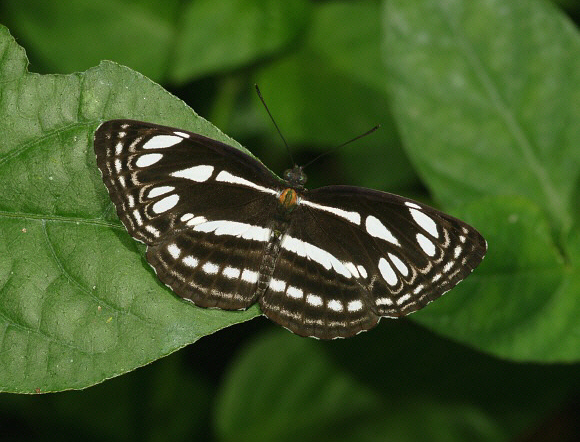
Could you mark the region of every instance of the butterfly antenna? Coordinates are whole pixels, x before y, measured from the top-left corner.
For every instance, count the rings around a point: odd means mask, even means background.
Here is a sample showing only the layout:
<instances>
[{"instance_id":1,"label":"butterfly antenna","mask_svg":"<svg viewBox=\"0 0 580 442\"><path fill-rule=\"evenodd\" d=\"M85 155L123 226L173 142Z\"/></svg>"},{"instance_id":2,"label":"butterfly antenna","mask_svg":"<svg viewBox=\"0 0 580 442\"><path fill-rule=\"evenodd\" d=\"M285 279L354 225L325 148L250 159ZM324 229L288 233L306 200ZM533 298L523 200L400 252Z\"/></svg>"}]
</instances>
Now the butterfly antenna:
<instances>
[{"instance_id":1,"label":"butterfly antenna","mask_svg":"<svg viewBox=\"0 0 580 442\"><path fill-rule=\"evenodd\" d=\"M303 166L302 165L303 170L305 168L316 161L330 153L332 151L340 148L353 142L370 134L380 128L380 125L376 125L376 126L364 133L334 148L322 153L313 159Z\"/></svg>"},{"instance_id":2,"label":"butterfly antenna","mask_svg":"<svg viewBox=\"0 0 580 442\"><path fill-rule=\"evenodd\" d=\"M293 164L295 164L291 151L282 133L272 115L268 107L265 102L265 101L257 84L255 84L255 88L258 96L267 112L276 129L280 136L287 150L291 160Z\"/></svg>"}]
</instances>

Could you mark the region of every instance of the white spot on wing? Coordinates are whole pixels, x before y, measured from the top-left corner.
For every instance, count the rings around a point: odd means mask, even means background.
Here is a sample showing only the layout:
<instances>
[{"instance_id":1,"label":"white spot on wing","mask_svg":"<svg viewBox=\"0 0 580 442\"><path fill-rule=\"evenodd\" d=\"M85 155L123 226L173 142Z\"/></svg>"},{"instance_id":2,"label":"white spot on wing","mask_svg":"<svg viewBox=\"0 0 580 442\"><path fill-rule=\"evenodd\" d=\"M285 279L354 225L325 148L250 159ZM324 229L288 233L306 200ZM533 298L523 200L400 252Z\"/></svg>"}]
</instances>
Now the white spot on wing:
<instances>
[{"instance_id":1,"label":"white spot on wing","mask_svg":"<svg viewBox=\"0 0 580 442\"><path fill-rule=\"evenodd\" d=\"M270 229L258 226L233 221L221 220L214 221L209 221L195 227L193 230L205 232L212 232L216 235L226 235L240 237L244 239L253 240L264 242L268 241L270 234Z\"/></svg>"},{"instance_id":2,"label":"white spot on wing","mask_svg":"<svg viewBox=\"0 0 580 442\"><path fill-rule=\"evenodd\" d=\"M383 257L380 257L378 268L382 276L389 285L393 286L397 284L398 279L393 269L387 260Z\"/></svg>"},{"instance_id":3,"label":"white spot on wing","mask_svg":"<svg viewBox=\"0 0 580 442\"><path fill-rule=\"evenodd\" d=\"M177 204L179 200L179 195L173 194L162 199L153 204L152 209L157 214L165 212L171 209Z\"/></svg>"},{"instance_id":4,"label":"white spot on wing","mask_svg":"<svg viewBox=\"0 0 580 442\"><path fill-rule=\"evenodd\" d=\"M389 298L385 297L386 298L380 298L376 300L376 304L379 305L384 305L391 306L393 305L393 301Z\"/></svg>"},{"instance_id":5,"label":"white spot on wing","mask_svg":"<svg viewBox=\"0 0 580 442\"><path fill-rule=\"evenodd\" d=\"M177 136L183 138L190 138L190 135L187 133L179 131L174 131L173 133Z\"/></svg>"},{"instance_id":6,"label":"white spot on wing","mask_svg":"<svg viewBox=\"0 0 580 442\"><path fill-rule=\"evenodd\" d=\"M455 261L449 261L444 267L443 269L443 273L445 273L449 272L454 265L455 263Z\"/></svg>"},{"instance_id":7,"label":"white spot on wing","mask_svg":"<svg viewBox=\"0 0 580 442\"><path fill-rule=\"evenodd\" d=\"M174 259L178 259L181 254L181 250L175 243L171 243L173 244L168 245L167 249L169 253L172 257Z\"/></svg>"},{"instance_id":8,"label":"white spot on wing","mask_svg":"<svg viewBox=\"0 0 580 442\"><path fill-rule=\"evenodd\" d=\"M350 273L356 278L360 278L360 275L356 266L351 262L346 262L344 264Z\"/></svg>"},{"instance_id":9,"label":"white spot on wing","mask_svg":"<svg viewBox=\"0 0 580 442\"><path fill-rule=\"evenodd\" d=\"M347 278L351 278L352 277L351 273L343 263L330 253L316 246L293 237L285 235L281 243L282 248L303 257L306 257L318 263L328 270L331 268L339 274Z\"/></svg>"},{"instance_id":10,"label":"white spot on wing","mask_svg":"<svg viewBox=\"0 0 580 442\"><path fill-rule=\"evenodd\" d=\"M361 310L363 307L363 305L361 301L359 300L352 300L354 301L350 301L347 306L347 310L350 312L355 312Z\"/></svg>"},{"instance_id":11,"label":"white spot on wing","mask_svg":"<svg viewBox=\"0 0 580 442\"><path fill-rule=\"evenodd\" d=\"M183 263L187 266L191 268L196 268L199 262L197 259L192 256L187 256L183 258Z\"/></svg>"},{"instance_id":12,"label":"white spot on wing","mask_svg":"<svg viewBox=\"0 0 580 442\"><path fill-rule=\"evenodd\" d=\"M409 272L409 268L403 263L401 259L400 259L395 255L391 253L388 253L388 255L391 260L400 273L405 276L408 276Z\"/></svg>"},{"instance_id":13,"label":"white spot on wing","mask_svg":"<svg viewBox=\"0 0 580 442\"><path fill-rule=\"evenodd\" d=\"M159 187L155 187L150 190L147 196L149 198L154 198L172 191L175 189L173 186L157 186Z\"/></svg>"},{"instance_id":14,"label":"white spot on wing","mask_svg":"<svg viewBox=\"0 0 580 442\"><path fill-rule=\"evenodd\" d=\"M258 280L258 274L257 272L246 269L244 269L243 273L242 271L241 279L249 283L256 283Z\"/></svg>"},{"instance_id":15,"label":"white spot on wing","mask_svg":"<svg viewBox=\"0 0 580 442\"><path fill-rule=\"evenodd\" d=\"M179 136L171 135L156 135L150 139L143 145L143 149L159 149L171 147L180 142L183 138Z\"/></svg>"},{"instance_id":16,"label":"white spot on wing","mask_svg":"<svg viewBox=\"0 0 580 442\"><path fill-rule=\"evenodd\" d=\"M411 296L410 294L406 294L396 300L397 305L399 305L399 306L403 304L411 298Z\"/></svg>"},{"instance_id":17,"label":"white spot on wing","mask_svg":"<svg viewBox=\"0 0 580 442\"><path fill-rule=\"evenodd\" d=\"M435 221L423 212L413 208L409 208L410 212L413 218L418 225L436 239L439 235Z\"/></svg>"},{"instance_id":18,"label":"white spot on wing","mask_svg":"<svg viewBox=\"0 0 580 442\"><path fill-rule=\"evenodd\" d=\"M262 192L267 193L274 195L278 195L276 190L267 188L254 183L241 177L236 176L226 171L222 171L216 176L215 180L221 182L236 184L248 187L258 190Z\"/></svg>"},{"instance_id":19,"label":"white spot on wing","mask_svg":"<svg viewBox=\"0 0 580 442\"><path fill-rule=\"evenodd\" d=\"M302 299L303 295L303 291L293 286L289 286L287 289L286 294L290 297L296 299Z\"/></svg>"},{"instance_id":20,"label":"white spot on wing","mask_svg":"<svg viewBox=\"0 0 580 442\"><path fill-rule=\"evenodd\" d=\"M136 166L141 168L148 167L160 161L163 156L162 154L156 153L150 153L152 154L147 154L139 156L136 162Z\"/></svg>"},{"instance_id":21,"label":"white spot on wing","mask_svg":"<svg viewBox=\"0 0 580 442\"><path fill-rule=\"evenodd\" d=\"M408 207L416 209L421 209L421 207L415 203L408 201L406 201L405 204Z\"/></svg>"},{"instance_id":22,"label":"white spot on wing","mask_svg":"<svg viewBox=\"0 0 580 442\"><path fill-rule=\"evenodd\" d=\"M323 302L321 297L317 295L309 294L308 296L307 294L306 301L307 303L312 306L318 307L323 305Z\"/></svg>"},{"instance_id":23,"label":"white spot on wing","mask_svg":"<svg viewBox=\"0 0 580 442\"><path fill-rule=\"evenodd\" d=\"M239 278L240 274L240 269L229 266L225 267L223 271L223 275L231 279L235 279Z\"/></svg>"},{"instance_id":24,"label":"white spot on wing","mask_svg":"<svg viewBox=\"0 0 580 442\"><path fill-rule=\"evenodd\" d=\"M284 292L286 288L286 284L284 281L276 279L271 279L269 283L269 288L277 292Z\"/></svg>"},{"instance_id":25,"label":"white spot on wing","mask_svg":"<svg viewBox=\"0 0 580 442\"><path fill-rule=\"evenodd\" d=\"M420 233L416 235L416 237L417 241L422 249L427 255L432 257L435 256L436 248L435 249L435 244L429 239L422 234Z\"/></svg>"},{"instance_id":26,"label":"white spot on wing","mask_svg":"<svg viewBox=\"0 0 580 442\"><path fill-rule=\"evenodd\" d=\"M202 216L198 216L192 218L187 221L187 225L190 226L196 226L200 224L208 222L206 221L208 220L204 217Z\"/></svg>"},{"instance_id":27,"label":"white spot on wing","mask_svg":"<svg viewBox=\"0 0 580 442\"><path fill-rule=\"evenodd\" d=\"M372 236L389 242L395 245L400 246L400 244L391 232L386 227L383 223L374 216L371 215L366 218L365 225L367 232Z\"/></svg>"},{"instance_id":28,"label":"white spot on wing","mask_svg":"<svg viewBox=\"0 0 580 442\"><path fill-rule=\"evenodd\" d=\"M160 235L160 234L159 230L154 227L150 225L146 225L145 228L147 231L156 237L159 237Z\"/></svg>"},{"instance_id":29,"label":"white spot on wing","mask_svg":"<svg viewBox=\"0 0 580 442\"><path fill-rule=\"evenodd\" d=\"M143 224L142 220L141 215L138 209L135 209L133 212L133 217L135 220L135 221L139 226Z\"/></svg>"},{"instance_id":30,"label":"white spot on wing","mask_svg":"<svg viewBox=\"0 0 580 442\"><path fill-rule=\"evenodd\" d=\"M122 164L120 159L116 159L115 162L115 169L117 173L121 173L122 168Z\"/></svg>"},{"instance_id":31,"label":"white spot on wing","mask_svg":"<svg viewBox=\"0 0 580 442\"><path fill-rule=\"evenodd\" d=\"M367 278L368 275L366 270L362 265L358 265L357 268L359 272L363 278Z\"/></svg>"},{"instance_id":32,"label":"white spot on wing","mask_svg":"<svg viewBox=\"0 0 580 442\"><path fill-rule=\"evenodd\" d=\"M185 222L186 222L193 218L195 216L191 213L185 213L180 217L180 221Z\"/></svg>"},{"instance_id":33,"label":"white spot on wing","mask_svg":"<svg viewBox=\"0 0 580 442\"><path fill-rule=\"evenodd\" d=\"M199 165L178 171L172 172L170 175L177 178L182 178L197 182L204 182L208 180L211 176L213 172L214 167L210 165Z\"/></svg>"},{"instance_id":34,"label":"white spot on wing","mask_svg":"<svg viewBox=\"0 0 580 442\"><path fill-rule=\"evenodd\" d=\"M454 258L456 259L460 256L462 249L462 247L458 245L458 246L455 247L454 252Z\"/></svg>"},{"instance_id":35,"label":"white spot on wing","mask_svg":"<svg viewBox=\"0 0 580 442\"><path fill-rule=\"evenodd\" d=\"M302 199L301 203L312 208L328 212L341 217L357 225L361 225L361 217L358 212L350 211L346 211L342 209L334 207L322 205L315 203L309 201L305 199Z\"/></svg>"},{"instance_id":36,"label":"white spot on wing","mask_svg":"<svg viewBox=\"0 0 580 442\"><path fill-rule=\"evenodd\" d=\"M328 301L328 308L332 310L337 312L341 312L343 309L343 305L341 301L335 299Z\"/></svg>"},{"instance_id":37,"label":"white spot on wing","mask_svg":"<svg viewBox=\"0 0 580 442\"><path fill-rule=\"evenodd\" d=\"M213 275L213 274L217 274L219 271L219 267L217 264L207 261L202 267L202 269L205 273Z\"/></svg>"}]
</instances>

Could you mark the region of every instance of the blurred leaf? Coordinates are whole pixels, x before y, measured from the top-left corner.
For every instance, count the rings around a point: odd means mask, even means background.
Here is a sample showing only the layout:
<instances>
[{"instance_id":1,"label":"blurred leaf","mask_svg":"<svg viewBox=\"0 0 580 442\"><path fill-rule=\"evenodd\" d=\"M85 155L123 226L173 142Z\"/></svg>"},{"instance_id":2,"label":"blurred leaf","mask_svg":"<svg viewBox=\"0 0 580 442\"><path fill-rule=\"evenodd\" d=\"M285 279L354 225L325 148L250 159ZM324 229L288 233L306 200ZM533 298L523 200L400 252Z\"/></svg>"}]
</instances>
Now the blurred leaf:
<instances>
[{"instance_id":1,"label":"blurred leaf","mask_svg":"<svg viewBox=\"0 0 580 442\"><path fill-rule=\"evenodd\" d=\"M47 2L35 0L5 0L3 7L4 24L8 24L19 38L45 67L45 71L67 73L84 70L99 63L103 59L115 60L138 70L151 78L160 79L165 75L176 31L174 27L175 18L180 12L180 0L149 0L142 2L127 0L84 0L72 2ZM38 70L36 62L33 67Z\"/></svg>"},{"instance_id":2,"label":"blurred leaf","mask_svg":"<svg viewBox=\"0 0 580 442\"><path fill-rule=\"evenodd\" d=\"M209 0L200 1L196 0L189 3L180 23L181 31L176 41L174 66L169 73L170 81L181 83L204 74L218 72L246 64L253 60L265 58L291 43L304 30L309 14L309 4L304 0L288 2L276 0L232 0L217 2Z\"/></svg>"},{"instance_id":3,"label":"blurred leaf","mask_svg":"<svg viewBox=\"0 0 580 442\"><path fill-rule=\"evenodd\" d=\"M482 233L487 239L490 246L488 254L480 267L454 290L427 308L413 315L413 319L449 337L506 358L530 361L580 361L580 336L576 331L579 325L580 305L577 298L580 291L580 262L567 262L563 260L551 237L548 221L538 206L524 199L515 197L490 197L464 207L457 215L474 225L483 226ZM570 253L580 256L580 243L570 241L567 246Z\"/></svg>"},{"instance_id":4,"label":"blurred leaf","mask_svg":"<svg viewBox=\"0 0 580 442\"><path fill-rule=\"evenodd\" d=\"M376 1L356 2L326 2L316 5L308 33L301 48L284 58L279 58L257 72L254 81L260 85L268 104L291 146L299 144L310 146L334 147L368 130L376 124L382 125L379 131L353 144L333 152L327 159L340 158L342 170L314 164L310 170L327 170L334 174L317 181L316 174L310 173L313 186L324 184L355 184L378 189L391 190L414 184L416 177L401 146L391 113L385 80L386 74L382 62L380 47L380 7ZM273 134L272 143L279 143L266 118L265 130ZM252 103L257 109L261 105L256 100ZM258 109L255 114L264 114Z\"/></svg>"},{"instance_id":5,"label":"blurred leaf","mask_svg":"<svg viewBox=\"0 0 580 442\"><path fill-rule=\"evenodd\" d=\"M580 389L579 364L551 364L517 363L490 356L438 336L406 319L393 320L385 318L373 332L361 334L355 339L328 342L320 344L331 353L334 361L382 398L383 402L397 408L400 402L407 404L409 415L403 418L401 425L411 434L415 426L409 422L419 423L422 419L415 419L415 412L412 407L420 408L422 403L439 403L439 409L444 410L457 404L472 417L478 415L485 417L481 422L492 423L481 428L498 427L507 435L501 439L491 438L486 440L519 440L516 436L527 430L531 423L543 418ZM418 428L418 432L429 427L426 423ZM464 436L462 440L471 441L473 436ZM418 435L417 440L430 440Z\"/></svg>"},{"instance_id":6,"label":"blurred leaf","mask_svg":"<svg viewBox=\"0 0 580 442\"><path fill-rule=\"evenodd\" d=\"M130 0L84 0L73 2L46 2L34 0L9 0L4 3L4 19L46 66L46 70L67 73L86 69L104 59L110 59L131 67L154 79L182 83L201 76L234 68L265 57L286 46L301 33L308 15L308 5L304 0L285 2L274 0L226 0L218 3L210 0L181 1L177 0L150 0L138 2Z\"/></svg>"},{"instance_id":7,"label":"blurred leaf","mask_svg":"<svg viewBox=\"0 0 580 442\"><path fill-rule=\"evenodd\" d=\"M350 78L375 89L382 94L387 91L386 74L382 53L381 2L376 0L362 0L355 2L332 1L320 3L315 10L307 42L311 51Z\"/></svg>"},{"instance_id":8,"label":"blurred leaf","mask_svg":"<svg viewBox=\"0 0 580 442\"><path fill-rule=\"evenodd\" d=\"M136 72L109 62L80 74L64 76L27 74L27 58L5 28L0 26L0 129L3 141L0 147L0 258L0 391L41 392L87 387L150 362L219 329L255 316L259 312L255 307L246 312L229 312L200 309L180 301L160 283L142 257L143 248L131 239L114 215L111 203L96 167L92 144L94 130L100 121L119 117L140 119L181 127L236 145L233 141L197 115L182 102Z\"/></svg>"},{"instance_id":9,"label":"blurred leaf","mask_svg":"<svg viewBox=\"0 0 580 442\"><path fill-rule=\"evenodd\" d=\"M325 355L325 348L342 346L342 342L325 342L297 339L281 331L260 339L245 351L233 366L217 402L216 431L222 441L248 441L265 440L288 441L318 441L322 440L345 441L377 441L382 440L413 441L505 440L504 431L480 408L475 400L464 403L442 398L430 397L427 391L422 394L396 395L374 388L370 389ZM405 360L380 368L376 373L390 380L398 364L406 366Z\"/></svg>"},{"instance_id":10,"label":"blurred leaf","mask_svg":"<svg viewBox=\"0 0 580 442\"><path fill-rule=\"evenodd\" d=\"M523 2L453 0L449 2L392 0L387 2L384 14L385 31L384 52L390 75L394 110L405 145L414 163L438 200L447 207L464 203L485 194L500 195L509 194L526 196L542 207L554 228L565 236L573 224L572 209L578 202L574 197L580 173L580 38L574 25L549 2L534 0Z\"/></svg>"},{"instance_id":11,"label":"blurred leaf","mask_svg":"<svg viewBox=\"0 0 580 442\"><path fill-rule=\"evenodd\" d=\"M464 205L455 214L480 229L489 242L489 253L481 267L455 290L433 305L413 317L446 335L502 356L522 360L549 361L572 361L580 359L580 336L577 332L579 312L580 268L569 259L578 253L578 243L568 242L576 212L580 169L580 43L577 30L547 2L476 2L456 0L450 3L423 0L412 3L394 0L387 3L385 11L385 55L393 80L391 85L397 119L411 156L435 196L446 207ZM491 198L464 206L484 194L497 195L521 195L528 199Z\"/></svg>"},{"instance_id":12,"label":"blurred leaf","mask_svg":"<svg viewBox=\"0 0 580 442\"><path fill-rule=\"evenodd\" d=\"M223 386L223 395L217 405L217 430L224 440L301 440L309 433L307 440L333 439L330 434L338 434L345 429L345 421L356 415L361 417L370 412L378 405L376 396L329 365L329 361L317 349L314 341L299 339L285 332L279 332L261 340L242 357Z\"/></svg>"}]
</instances>

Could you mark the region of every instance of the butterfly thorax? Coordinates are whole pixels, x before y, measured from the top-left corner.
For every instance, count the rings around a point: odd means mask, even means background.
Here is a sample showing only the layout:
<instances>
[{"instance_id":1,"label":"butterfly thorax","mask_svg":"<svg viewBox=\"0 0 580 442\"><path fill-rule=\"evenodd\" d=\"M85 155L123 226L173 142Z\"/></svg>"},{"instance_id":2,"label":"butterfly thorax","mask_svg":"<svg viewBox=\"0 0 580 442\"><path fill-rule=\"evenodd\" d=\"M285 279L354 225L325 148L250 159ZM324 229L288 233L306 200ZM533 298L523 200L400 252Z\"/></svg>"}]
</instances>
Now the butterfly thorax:
<instances>
[{"instance_id":1,"label":"butterfly thorax","mask_svg":"<svg viewBox=\"0 0 580 442\"><path fill-rule=\"evenodd\" d=\"M279 210L287 214L288 214L294 210L298 202L298 195L295 189L289 188L285 188L280 194L278 198L279 204Z\"/></svg>"},{"instance_id":2,"label":"butterfly thorax","mask_svg":"<svg viewBox=\"0 0 580 442\"><path fill-rule=\"evenodd\" d=\"M287 216L295 209L299 202L299 193L304 191L304 185L307 181L307 177L301 166L296 165L291 169L287 169L283 175L285 183L288 186L283 190L282 190L278 196L278 201L279 203L278 210Z\"/></svg>"}]
</instances>

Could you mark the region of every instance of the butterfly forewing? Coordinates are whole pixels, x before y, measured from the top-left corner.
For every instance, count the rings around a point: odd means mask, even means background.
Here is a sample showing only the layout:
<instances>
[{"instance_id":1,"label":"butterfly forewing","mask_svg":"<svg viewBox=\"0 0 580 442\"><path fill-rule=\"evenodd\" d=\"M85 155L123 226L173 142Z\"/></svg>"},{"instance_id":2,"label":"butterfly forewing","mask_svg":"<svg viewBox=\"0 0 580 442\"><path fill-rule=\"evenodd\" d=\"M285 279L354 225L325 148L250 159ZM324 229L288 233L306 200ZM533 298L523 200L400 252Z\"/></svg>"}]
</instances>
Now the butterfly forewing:
<instances>
[{"instance_id":1,"label":"butterfly forewing","mask_svg":"<svg viewBox=\"0 0 580 442\"><path fill-rule=\"evenodd\" d=\"M147 244L147 259L161 280L178 294L200 306L228 309L244 309L257 302L268 317L299 335L325 338L347 337L375 326L382 316L397 317L418 310L450 289L463 279L481 262L486 251L486 242L475 229L459 220L422 204L388 193L348 186L331 186L309 191L302 189L301 168L294 167L296 182L280 180L257 160L235 148L200 135L178 129L130 120L112 120L102 124L94 134L97 162L120 219L133 237Z\"/></svg>"},{"instance_id":2,"label":"butterfly forewing","mask_svg":"<svg viewBox=\"0 0 580 442\"><path fill-rule=\"evenodd\" d=\"M246 308L256 302L255 285L261 261L263 245L268 239L266 232L269 219L266 213L275 209L276 203L266 191L281 182L260 163L237 149L214 140L185 131L129 120L112 120L102 124L95 134L95 147L97 162L120 219L132 236L148 245L147 258L161 280L180 296L191 300L199 306L232 309ZM251 182L258 181L267 187L258 192L252 187L237 185L227 180L229 176L239 176L242 171ZM245 226L255 226L255 232L240 233L240 238L228 234L228 229L238 233Z\"/></svg>"}]
</instances>

